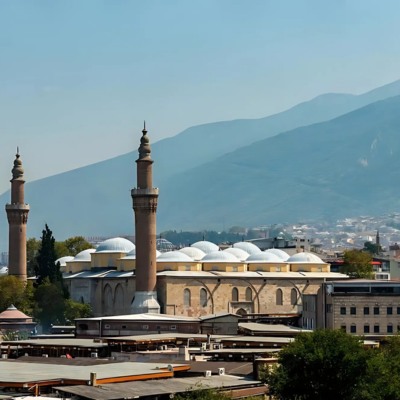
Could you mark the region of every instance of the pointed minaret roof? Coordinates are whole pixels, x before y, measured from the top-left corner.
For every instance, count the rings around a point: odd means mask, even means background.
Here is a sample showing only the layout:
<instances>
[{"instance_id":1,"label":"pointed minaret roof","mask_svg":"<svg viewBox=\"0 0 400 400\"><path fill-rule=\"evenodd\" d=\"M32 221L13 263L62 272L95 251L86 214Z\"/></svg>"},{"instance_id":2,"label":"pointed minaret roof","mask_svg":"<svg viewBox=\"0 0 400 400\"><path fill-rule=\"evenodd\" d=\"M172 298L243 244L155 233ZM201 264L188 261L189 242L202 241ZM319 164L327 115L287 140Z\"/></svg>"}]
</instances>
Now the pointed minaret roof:
<instances>
[{"instance_id":1,"label":"pointed minaret roof","mask_svg":"<svg viewBox=\"0 0 400 400\"><path fill-rule=\"evenodd\" d=\"M142 131L142 135L139 148L138 150L139 152L139 159L150 159L151 150L150 143L149 139L147 135L146 124L144 120L144 127Z\"/></svg>"},{"instance_id":2,"label":"pointed minaret roof","mask_svg":"<svg viewBox=\"0 0 400 400\"><path fill-rule=\"evenodd\" d=\"M22 166L22 162L20 158L19 149L17 146L17 151L15 160L14 161L14 166L12 170L12 180L23 180L23 178L24 170Z\"/></svg>"}]
</instances>

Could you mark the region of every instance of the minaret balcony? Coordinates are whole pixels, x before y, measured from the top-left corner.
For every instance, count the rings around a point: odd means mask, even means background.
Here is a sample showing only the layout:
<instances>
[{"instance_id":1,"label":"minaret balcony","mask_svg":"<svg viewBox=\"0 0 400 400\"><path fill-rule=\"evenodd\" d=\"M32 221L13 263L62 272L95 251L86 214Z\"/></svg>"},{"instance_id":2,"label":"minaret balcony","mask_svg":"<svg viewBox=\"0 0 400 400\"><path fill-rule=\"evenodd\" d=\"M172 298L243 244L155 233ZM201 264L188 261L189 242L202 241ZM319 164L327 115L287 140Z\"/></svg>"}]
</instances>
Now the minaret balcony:
<instances>
[{"instance_id":1,"label":"minaret balcony","mask_svg":"<svg viewBox=\"0 0 400 400\"><path fill-rule=\"evenodd\" d=\"M13 204L6 204L5 209L6 207L6 211L9 210L16 210L29 211L30 207L29 204L25 204L15 203Z\"/></svg>"},{"instance_id":2,"label":"minaret balcony","mask_svg":"<svg viewBox=\"0 0 400 400\"><path fill-rule=\"evenodd\" d=\"M154 196L158 196L159 192L159 189L157 188L133 188L131 191L131 195L134 196L140 196L147 195Z\"/></svg>"}]
</instances>

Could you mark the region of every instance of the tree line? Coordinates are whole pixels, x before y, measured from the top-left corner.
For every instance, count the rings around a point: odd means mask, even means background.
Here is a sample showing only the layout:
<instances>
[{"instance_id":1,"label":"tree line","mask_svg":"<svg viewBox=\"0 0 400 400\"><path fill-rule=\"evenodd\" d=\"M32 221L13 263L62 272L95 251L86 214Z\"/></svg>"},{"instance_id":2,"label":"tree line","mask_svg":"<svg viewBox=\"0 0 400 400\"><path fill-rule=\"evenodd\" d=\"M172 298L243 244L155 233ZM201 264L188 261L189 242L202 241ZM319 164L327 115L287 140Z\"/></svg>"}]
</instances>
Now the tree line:
<instances>
[{"instance_id":1,"label":"tree line","mask_svg":"<svg viewBox=\"0 0 400 400\"><path fill-rule=\"evenodd\" d=\"M41 324L44 332L48 331L52 324L72 324L75 318L90 317L92 314L90 305L82 302L76 302L71 299L60 269L60 264L55 262L58 258L69 255L74 256L80 252L91 247L90 243L80 236L70 238L62 242L56 242L51 230L46 224L40 240L30 238L27 242L27 263L28 275L36 278L25 283L14 276L6 276L0 277L0 311L5 310L12 304L28 315L33 316L35 320Z\"/></svg>"}]
</instances>

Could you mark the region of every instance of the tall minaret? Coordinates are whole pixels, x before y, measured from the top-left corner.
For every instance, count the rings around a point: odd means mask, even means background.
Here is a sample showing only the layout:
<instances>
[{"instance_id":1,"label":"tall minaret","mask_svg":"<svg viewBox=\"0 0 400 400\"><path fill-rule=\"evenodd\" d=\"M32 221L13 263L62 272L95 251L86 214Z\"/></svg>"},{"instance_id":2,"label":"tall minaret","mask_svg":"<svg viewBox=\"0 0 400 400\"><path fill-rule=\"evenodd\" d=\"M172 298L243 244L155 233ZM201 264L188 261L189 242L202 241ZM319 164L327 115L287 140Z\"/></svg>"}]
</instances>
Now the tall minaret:
<instances>
[{"instance_id":1,"label":"tall minaret","mask_svg":"<svg viewBox=\"0 0 400 400\"><path fill-rule=\"evenodd\" d=\"M142 134L139 150L139 157L136 161L137 165L137 188L132 189L131 193L135 215L136 258L136 290L134 299L131 308L132 313L160 313L160 307L157 300L156 283L156 214L158 198L158 189L152 187L152 167L153 161L150 156L151 150L148 136L145 125Z\"/></svg>"},{"instance_id":2,"label":"tall minaret","mask_svg":"<svg viewBox=\"0 0 400 400\"><path fill-rule=\"evenodd\" d=\"M6 204L6 210L9 226L9 254L8 271L9 275L13 275L26 282L27 276L26 240L26 226L28 218L29 209L29 205L24 203L24 185L25 181L23 175L24 172L20 158L19 152L17 147L17 152L12 171L11 188L11 204Z\"/></svg>"}]
</instances>

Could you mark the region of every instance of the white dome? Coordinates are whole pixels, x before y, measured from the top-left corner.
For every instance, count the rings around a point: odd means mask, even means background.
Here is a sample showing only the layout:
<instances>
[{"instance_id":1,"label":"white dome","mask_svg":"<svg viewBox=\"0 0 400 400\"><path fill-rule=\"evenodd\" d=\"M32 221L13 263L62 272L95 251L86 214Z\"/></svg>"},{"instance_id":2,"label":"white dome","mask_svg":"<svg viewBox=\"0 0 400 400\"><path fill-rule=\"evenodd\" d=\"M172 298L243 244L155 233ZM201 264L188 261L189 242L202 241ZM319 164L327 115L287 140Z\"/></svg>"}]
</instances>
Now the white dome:
<instances>
[{"instance_id":1,"label":"white dome","mask_svg":"<svg viewBox=\"0 0 400 400\"><path fill-rule=\"evenodd\" d=\"M191 262L195 261L192 258L185 254L179 251L171 251L169 252L161 253L157 258L157 262Z\"/></svg>"},{"instance_id":2,"label":"white dome","mask_svg":"<svg viewBox=\"0 0 400 400\"><path fill-rule=\"evenodd\" d=\"M227 252L221 251L216 251L208 254L202 259L202 262L231 262L238 263L240 262L236 256Z\"/></svg>"},{"instance_id":3,"label":"white dome","mask_svg":"<svg viewBox=\"0 0 400 400\"><path fill-rule=\"evenodd\" d=\"M207 241L199 241L191 245L191 247L195 247L201 250L206 254L220 250L219 249L219 247L215 244L211 242Z\"/></svg>"},{"instance_id":4,"label":"white dome","mask_svg":"<svg viewBox=\"0 0 400 400\"><path fill-rule=\"evenodd\" d=\"M135 260L136 258L136 248L135 248L131 250L126 256L120 258L123 260ZM160 251L156 250L156 257L158 257L161 253Z\"/></svg>"},{"instance_id":5,"label":"white dome","mask_svg":"<svg viewBox=\"0 0 400 400\"><path fill-rule=\"evenodd\" d=\"M287 261L289 263L306 263L311 264L324 264L324 262L317 256L311 253L306 252L302 252L294 255L290 257Z\"/></svg>"},{"instance_id":6,"label":"white dome","mask_svg":"<svg viewBox=\"0 0 400 400\"><path fill-rule=\"evenodd\" d=\"M248 242L238 242L232 245L234 246L232 247L241 249L245 251L250 255L260 253L261 251L261 249L252 243Z\"/></svg>"},{"instance_id":7,"label":"white dome","mask_svg":"<svg viewBox=\"0 0 400 400\"><path fill-rule=\"evenodd\" d=\"M276 263L282 263L283 261L280 257L272 253L262 252L261 253L250 255L246 261L248 263L261 263L265 262Z\"/></svg>"},{"instance_id":8,"label":"white dome","mask_svg":"<svg viewBox=\"0 0 400 400\"><path fill-rule=\"evenodd\" d=\"M268 249L263 252L268 253L270 253L275 255L282 259L280 260L286 261L289 259L289 255L284 251L279 249L273 248L272 249Z\"/></svg>"},{"instance_id":9,"label":"white dome","mask_svg":"<svg viewBox=\"0 0 400 400\"><path fill-rule=\"evenodd\" d=\"M239 248L233 248L231 247L224 250L223 251L231 254L235 256L238 260L243 261L244 261L249 257L249 253L246 252L246 251Z\"/></svg>"},{"instance_id":10,"label":"white dome","mask_svg":"<svg viewBox=\"0 0 400 400\"><path fill-rule=\"evenodd\" d=\"M128 253L134 249L135 245L130 241L124 238L116 237L118 238L114 238L108 239L100 243L96 249L96 253L105 252L123 252Z\"/></svg>"},{"instance_id":11,"label":"white dome","mask_svg":"<svg viewBox=\"0 0 400 400\"><path fill-rule=\"evenodd\" d=\"M73 260L75 258L72 256L65 256L60 258L55 261L55 264L60 263L61 268L62 267L66 266L66 262L69 261Z\"/></svg>"},{"instance_id":12,"label":"white dome","mask_svg":"<svg viewBox=\"0 0 400 400\"><path fill-rule=\"evenodd\" d=\"M91 261L91 254L95 252L97 250L93 249L86 249L77 254L74 258L73 261Z\"/></svg>"},{"instance_id":13,"label":"white dome","mask_svg":"<svg viewBox=\"0 0 400 400\"><path fill-rule=\"evenodd\" d=\"M203 251L196 247L186 247L179 250L179 252L181 252L185 254L193 259L197 261L202 260L205 255L207 255Z\"/></svg>"}]
</instances>

